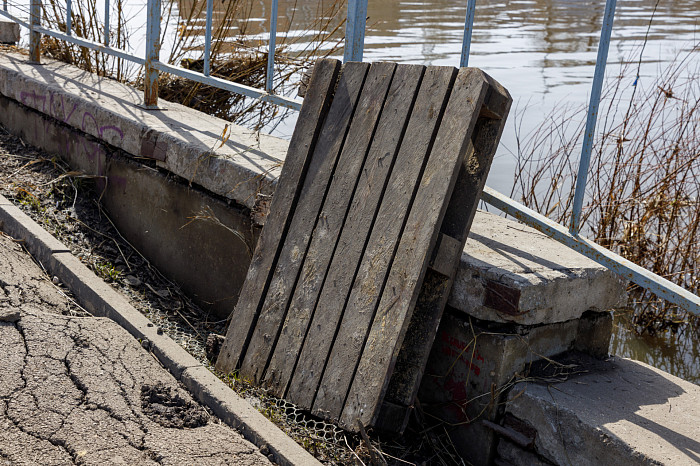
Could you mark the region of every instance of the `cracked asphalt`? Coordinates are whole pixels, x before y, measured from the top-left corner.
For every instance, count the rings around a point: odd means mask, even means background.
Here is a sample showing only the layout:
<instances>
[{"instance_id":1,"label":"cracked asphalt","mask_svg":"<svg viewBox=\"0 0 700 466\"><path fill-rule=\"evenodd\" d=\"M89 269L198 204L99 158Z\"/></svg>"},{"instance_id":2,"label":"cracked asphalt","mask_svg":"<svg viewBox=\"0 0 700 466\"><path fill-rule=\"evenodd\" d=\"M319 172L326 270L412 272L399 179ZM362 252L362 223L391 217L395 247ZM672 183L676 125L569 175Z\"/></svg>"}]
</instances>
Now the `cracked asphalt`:
<instances>
[{"instance_id":1,"label":"cracked asphalt","mask_svg":"<svg viewBox=\"0 0 700 466\"><path fill-rule=\"evenodd\" d=\"M208 412L191 397L165 369L124 330L109 319L88 316L48 279L18 243L0 233L0 465L127 464L201 465L218 464L254 465L271 464L260 450Z\"/></svg>"}]
</instances>

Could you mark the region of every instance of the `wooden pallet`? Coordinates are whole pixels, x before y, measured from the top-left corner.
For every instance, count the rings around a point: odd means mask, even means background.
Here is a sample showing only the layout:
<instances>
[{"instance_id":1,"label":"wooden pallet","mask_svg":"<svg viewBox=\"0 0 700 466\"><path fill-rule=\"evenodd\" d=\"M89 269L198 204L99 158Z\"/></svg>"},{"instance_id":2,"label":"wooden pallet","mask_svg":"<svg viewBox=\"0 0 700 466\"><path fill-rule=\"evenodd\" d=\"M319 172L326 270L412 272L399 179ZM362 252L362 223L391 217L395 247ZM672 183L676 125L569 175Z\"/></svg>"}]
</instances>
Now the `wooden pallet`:
<instances>
[{"instance_id":1,"label":"wooden pallet","mask_svg":"<svg viewBox=\"0 0 700 466\"><path fill-rule=\"evenodd\" d=\"M278 185L216 366L223 371L239 370L241 375L325 419L336 420L347 430L378 424L399 431L405 423L407 408L412 405L490 165L511 101L506 90L478 69L350 62L343 67L336 60L321 60L316 64Z\"/></svg>"}]
</instances>

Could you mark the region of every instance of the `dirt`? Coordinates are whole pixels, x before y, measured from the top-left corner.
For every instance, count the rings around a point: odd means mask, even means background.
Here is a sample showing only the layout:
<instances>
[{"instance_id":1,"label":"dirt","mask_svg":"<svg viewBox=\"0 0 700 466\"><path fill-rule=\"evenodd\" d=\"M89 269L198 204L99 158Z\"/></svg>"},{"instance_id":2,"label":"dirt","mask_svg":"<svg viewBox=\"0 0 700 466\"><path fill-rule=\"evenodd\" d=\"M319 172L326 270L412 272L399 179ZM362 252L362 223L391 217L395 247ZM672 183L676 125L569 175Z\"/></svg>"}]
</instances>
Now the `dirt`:
<instances>
[{"instance_id":1,"label":"dirt","mask_svg":"<svg viewBox=\"0 0 700 466\"><path fill-rule=\"evenodd\" d=\"M100 205L93 178L74 172L59 159L34 148L0 127L0 193L12 201L48 231L69 247L70 251L94 272L127 297L132 305L138 309L201 362L207 363L205 344L208 334L225 334L225 321L218 319L214 320L189 300L176 285L167 279L121 237Z\"/></svg>"},{"instance_id":2,"label":"dirt","mask_svg":"<svg viewBox=\"0 0 700 466\"><path fill-rule=\"evenodd\" d=\"M203 426L208 423L209 417L205 411L196 403L182 395L181 391L161 383L155 384L146 384L141 387L141 399L143 412L153 421L164 427L179 428L195 428Z\"/></svg>"}]
</instances>

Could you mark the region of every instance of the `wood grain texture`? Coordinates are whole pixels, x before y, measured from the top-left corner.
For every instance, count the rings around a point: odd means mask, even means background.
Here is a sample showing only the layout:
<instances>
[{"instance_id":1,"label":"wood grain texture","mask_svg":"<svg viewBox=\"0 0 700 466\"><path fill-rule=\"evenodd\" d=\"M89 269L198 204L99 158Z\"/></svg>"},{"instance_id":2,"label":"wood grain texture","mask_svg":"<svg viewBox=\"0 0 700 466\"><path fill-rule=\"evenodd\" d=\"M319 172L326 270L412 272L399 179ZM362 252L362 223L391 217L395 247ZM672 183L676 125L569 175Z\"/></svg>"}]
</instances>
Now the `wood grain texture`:
<instances>
[{"instance_id":1,"label":"wood grain texture","mask_svg":"<svg viewBox=\"0 0 700 466\"><path fill-rule=\"evenodd\" d=\"M271 207L268 221L275 226L262 231L243 286L228 329L226 338L216 364L217 369L226 372L235 370L257 318L260 301L266 290L281 241L286 233L289 221L293 214L293 206L299 194L300 181L305 175L312 153L334 96L334 92L341 66L338 60L321 59L317 62L312 79L313 85L305 99L299 114L299 119L290 143L286 159L282 170L281 179L287 180L284 186L278 186Z\"/></svg>"},{"instance_id":2,"label":"wood grain texture","mask_svg":"<svg viewBox=\"0 0 700 466\"><path fill-rule=\"evenodd\" d=\"M381 428L403 430L443 312L465 242L511 100L506 90L480 70L410 65L349 63L341 72L339 63L327 60L317 64L269 215L255 252L240 301L235 310L217 367L226 371L239 367L241 375L325 419L339 420L342 427L354 431L381 421Z\"/></svg>"},{"instance_id":3,"label":"wood grain texture","mask_svg":"<svg viewBox=\"0 0 700 466\"><path fill-rule=\"evenodd\" d=\"M335 419L339 417L369 330L376 307L379 301L388 272L392 266L397 245L433 141L456 73L456 69L449 67L428 67L425 72L412 114L374 224L357 274L353 284L340 327L324 372L313 409L313 413Z\"/></svg>"},{"instance_id":4,"label":"wood grain texture","mask_svg":"<svg viewBox=\"0 0 700 466\"><path fill-rule=\"evenodd\" d=\"M430 255L466 153L471 144L471 135L488 89L488 83L480 71L464 67L459 72L426 166L405 227L368 337L340 419L342 427L357 429L358 423L369 425L374 423L391 375L418 297Z\"/></svg>"},{"instance_id":5,"label":"wood grain texture","mask_svg":"<svg viewBox=\"0 0 700 466\"><path fill-rule=\"evenodd\" d=\"M308 333L300 354L297 366L287 394L288 399L307 408L311 407L348 293L356 270L363 255L364 247L389 175L406 128L417 90L425 68L417 65L403 65L397 69L386 99L383 112L357 186L346 221L329 269L328 276L324 283Z\"/></svg>"},{"instance_id":6,"label":"wood grain texture","mask_svg":"<svg viewBox=\"0 0 700 466\"><path fill-rule=\"evenodd\" d=\"M314 149L313 156L308 168L287 234L284 238L282 248L249 344L240 367L240 375L254 382L259 383L276 341L285 316L287 305L294 287L314 228L341 150L345 140L369 66L365 63L352 62L345 65L336 90L335 95L320 135ZM282 178L281 185L289 181ZM267 224L265 228L276 227Z\"/></svg>"},{"instance_id":7,"label":"wood grain texture","mask_svg":"<svg viewBox=\"0 0 700 466\"><path fill-rule=\"evenodd\" d=\"M305 256L302 271L293 294L283 326L273 354L264 376L263 385L270 389L272 394L280 397L284 396L293 371L310 322L321 287L324 281L356 187L359 176L375 132L396 65L392 63L379 63L371 66L366 79L347 137L348 142L344 145L333 177L309 246Z\"/></svg>"},{"instance_id":8,"label":"wood grain texture","mask_svg":"<svg viewBox=\"0 0 700 466\"><path fill-rule=\"evenodd\" d=\"M449 238L447 247L433 252L430 268L443 276L433 276L429 270L423 282L420 294L391 378L384 401L406 407L413 406L425 368L449 295L459 263L485 182L505 124L512 100L508 92L488 75L484 75L489 87L482 108L496 109L498 117L493 118L482 111L473 131L471 140L472 144L462 165L442 223L440 236L443 240ZM440 287L447 291L440 293L434 293Z\"/></svg>"}]
</instances>

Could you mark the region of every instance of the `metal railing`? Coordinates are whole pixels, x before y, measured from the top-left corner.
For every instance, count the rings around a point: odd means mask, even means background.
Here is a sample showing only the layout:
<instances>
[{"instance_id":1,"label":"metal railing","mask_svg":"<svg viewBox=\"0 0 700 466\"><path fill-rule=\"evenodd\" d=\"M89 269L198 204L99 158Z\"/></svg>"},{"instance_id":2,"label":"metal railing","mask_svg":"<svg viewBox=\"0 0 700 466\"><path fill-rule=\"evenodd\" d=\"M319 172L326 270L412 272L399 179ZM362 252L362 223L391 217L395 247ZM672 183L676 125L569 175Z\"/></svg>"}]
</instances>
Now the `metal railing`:
<instances>
[{"instance_id":1,"label":"metal railing","mask_svg":"<svg viewBox=\"0 0 700 466\"><path fill-rule=\"evenodd\" d=\"M568 229L561 225L488 187L484 189L482 200L505 213L514 217L608 268L628 280L666 300L696 315L700 315L700 298L687 290L660 276L585 238L580 235L580 223L600 100L617 0L606 0L606 4L588 112L574 195L571 223ZM345 45L345 60L361 61L367 6L367 0L349 0ZM467 0L462 50L460 60L460 67L468 66L469 55L477 0Z\"/></svg>"},{"instance_id":2,"label":"metal railing","mask_svg":"<svg viewBox=\"0 0 700 466\"><path fill-rule=\"evenodd\" d=\"M485 202L531 226L610 269L634 283L696 315L700 315L700 298L672 282L643 268L581 236L580 231L581 215L598 112L617 0L606 0L606 5L599 46L576 184L570 225L569 229L486 186L482 198ZM29 21L24 21L7 12L7 0L3 0L3 9L0 13L30 30L30 57L35 62L40 62L40 36L44 34L145 66L144 87L144 108L157 108L159 72L164 72L299 111L302 100L273 94L274 57L277 24L278 0L271 0L270 31L265 89L258 89L211 76L210 56L212 35L213 0L206 0L206 23L203 73L196 72L159 61L159 49L161 41L161 0L147 0L147 31L145 56L141 58L122 49L111 47L109 41L109 0L105 0L104 42L100 43L73 36L71 28L71 0L67 0L66 33L41 26L41 0L30 0ZM344 61L362 61L366 26L367 0L348 0ZM467 67L475 14L476 0L467 0L467 5L460 65Z\"/></svg>"},{"instance_id":3,"label":"metal railing","mask_svg":"<svg viewBox=\"0 0 700 466\"><path fill-rule=\"evenodd\" d=\"M66 0L66 19L65 32L41 25L42 0L30 0L28 22L9 13L5 0L0 14L28 29L30 56L31 62L40 63L40 40L42 34L97 51L144 66L144 92L143 107L150 109L158 109L158 74L164 72L273 104L296 110L301 108L302 100L273 94L274 60L276 37L278 0L272 0L272 6L268 52L267 73L265 89L259 89L212 76L210 59L211 55L213 0L207 0L206 11L205 48L203 73L164 63L159 60L161 37L162 6L160 0L147 0L146 50L143 58L130 52L110 45L110 0L105 0L103 36L103 42L97 42L75 36L72 30L72 0Z\"/></svg>"}]
</instances>

